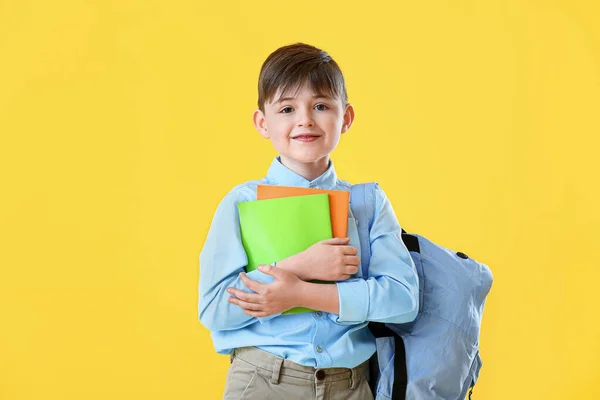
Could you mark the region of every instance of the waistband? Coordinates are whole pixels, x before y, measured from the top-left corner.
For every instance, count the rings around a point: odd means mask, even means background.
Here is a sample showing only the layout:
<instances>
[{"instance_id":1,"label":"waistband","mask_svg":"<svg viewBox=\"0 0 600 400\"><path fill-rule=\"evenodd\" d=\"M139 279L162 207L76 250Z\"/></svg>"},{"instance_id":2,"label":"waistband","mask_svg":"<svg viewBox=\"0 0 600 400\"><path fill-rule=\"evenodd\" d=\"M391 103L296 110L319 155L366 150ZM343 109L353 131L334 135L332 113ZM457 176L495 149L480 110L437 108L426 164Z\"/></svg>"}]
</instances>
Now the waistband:
<instances>
[{"instance_id":1,"label":"waistband","mask_svg":"<svg viewBox=\"0 0 600 400\"><path fill-rule=\"evenodd\" d=\"M269 353L255 347L244 347L234 349L230 357L232 363L236 357L260 369L262 374L270 376L272 383L277 384L282 379L290 378L296 381L303 380L308 384L337 382L343 380L349 380L349 385L350 389L354 389L357 385L361 376L368 376L369 368L369 360L367 360L356 367L352 368L335 367L325 368L316 368L309 366L305 366Z\"/></svg>"}]
</instances>

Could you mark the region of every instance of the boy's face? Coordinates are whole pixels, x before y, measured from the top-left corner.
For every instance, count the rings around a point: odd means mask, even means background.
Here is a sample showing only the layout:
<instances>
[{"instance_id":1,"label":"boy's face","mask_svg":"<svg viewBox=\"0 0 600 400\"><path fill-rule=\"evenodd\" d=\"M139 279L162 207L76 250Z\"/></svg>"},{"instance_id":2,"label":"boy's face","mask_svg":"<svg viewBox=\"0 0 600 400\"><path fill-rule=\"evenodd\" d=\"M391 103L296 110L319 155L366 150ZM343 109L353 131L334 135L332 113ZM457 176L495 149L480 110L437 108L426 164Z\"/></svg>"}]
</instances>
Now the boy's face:
<instances>
[{"instance_id":1,"label":"boy's face","mask_svg":"<svg viewBox=\"0 0 600 400\"><path fill-rule=\"evenodd\" d=\"M329 155L336 147L342 134L348 130L354 118L353 106L348 103L345 107L341 99L336 99L329 97L317 97L309 86L304 85L292 99L293 93L279 101L281 93L277 92L272 101L264 105L264 115L259 109L255 110L253 116L255 127L263 137L270 139L274 147L281 157L285 165L311 164L315 166L326 167L329 161Z\"/></svg>"}]
</instances>

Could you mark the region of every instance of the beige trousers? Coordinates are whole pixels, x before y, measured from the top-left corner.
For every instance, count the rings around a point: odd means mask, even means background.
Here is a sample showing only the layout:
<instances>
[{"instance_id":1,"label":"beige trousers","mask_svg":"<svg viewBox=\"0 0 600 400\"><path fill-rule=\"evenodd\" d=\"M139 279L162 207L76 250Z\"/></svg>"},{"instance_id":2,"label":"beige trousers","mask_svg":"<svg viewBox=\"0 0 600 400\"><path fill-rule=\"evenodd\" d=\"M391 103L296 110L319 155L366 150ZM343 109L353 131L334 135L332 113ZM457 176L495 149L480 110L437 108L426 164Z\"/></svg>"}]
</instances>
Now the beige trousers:
<instances>
[{"instance_id":1,"label":"beige trousers","mask_svg":"<svg viewBox=\"0 0 600 400\"><path fill-rule=\"evenodd\" d=\"M231 364L227 376L223 400L240 400L244 399L263 400L373 400L373 396L368 383L369 376L368 360L354 368L315 368L301 365L274 355L254 347L236 348L231 356Z\"/></svg>"}]
</instances>

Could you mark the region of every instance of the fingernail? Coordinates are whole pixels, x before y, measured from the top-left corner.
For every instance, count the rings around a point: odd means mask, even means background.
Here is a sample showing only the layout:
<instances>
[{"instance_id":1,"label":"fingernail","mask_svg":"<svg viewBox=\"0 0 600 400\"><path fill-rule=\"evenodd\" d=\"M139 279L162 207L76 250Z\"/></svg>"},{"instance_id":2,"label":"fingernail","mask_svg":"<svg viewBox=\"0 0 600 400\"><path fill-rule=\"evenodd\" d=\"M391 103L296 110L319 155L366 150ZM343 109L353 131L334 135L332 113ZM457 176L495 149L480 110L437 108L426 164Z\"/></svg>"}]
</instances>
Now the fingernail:
<instances>
[{"instance_id":1,"label":"fingernail","mask_svg":"<svg viewBox=\"0 0 600 400\"><path fill-rule=\"evenodd\" d=\"M258 268L261 272L262 271L266 268L262 265L259 265Z\"/></svg>"}]
</instances>

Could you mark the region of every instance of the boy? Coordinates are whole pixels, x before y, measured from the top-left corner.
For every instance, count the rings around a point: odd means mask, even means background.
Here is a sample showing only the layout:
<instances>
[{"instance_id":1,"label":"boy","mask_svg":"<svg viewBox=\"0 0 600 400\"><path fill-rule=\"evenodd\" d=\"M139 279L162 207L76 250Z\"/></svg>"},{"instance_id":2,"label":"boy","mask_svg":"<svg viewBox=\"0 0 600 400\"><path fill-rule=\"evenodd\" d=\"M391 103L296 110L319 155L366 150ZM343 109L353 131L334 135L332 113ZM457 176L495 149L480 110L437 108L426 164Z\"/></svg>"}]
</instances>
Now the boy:
<instances>
[{"instance_id":1,"label":"boy","mask_svg":"<svg viewBox=\"0 0 600 400\"><path fill-rule=\"evenodd\" d=\"M376 349L376 343L367 326L369 321L400 323L413 321L418 311L418 278L414 264L401 239L401 228L383 189L376 187L374 222L370 230L371 257L368 277L363 277L360 268L360 247L355 219L349 210L348 237L324 240L293 256L244 274L247 258L241 240L237 207L239 202L256 200L256 184L309 187L350 191L352 185L337 178L330 155L353 122L354 110L347 100L344 78L336 62L325 52L313 46L298 43L279 48L266 59L260 71L258 107L253 116L254 125L260 134L271 142L278 153L264 178L236 186L223 198L217 209L200 256L199 319L209 330L217 353L231 355L231 364L227 377L224 399L373 399L368 383L368 361ZM296 305L318 310L310 313L280 315ZM332 281L336 284L319 284L308 282L315 279Z\"/></svg>"}]
</instances>

